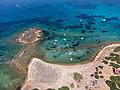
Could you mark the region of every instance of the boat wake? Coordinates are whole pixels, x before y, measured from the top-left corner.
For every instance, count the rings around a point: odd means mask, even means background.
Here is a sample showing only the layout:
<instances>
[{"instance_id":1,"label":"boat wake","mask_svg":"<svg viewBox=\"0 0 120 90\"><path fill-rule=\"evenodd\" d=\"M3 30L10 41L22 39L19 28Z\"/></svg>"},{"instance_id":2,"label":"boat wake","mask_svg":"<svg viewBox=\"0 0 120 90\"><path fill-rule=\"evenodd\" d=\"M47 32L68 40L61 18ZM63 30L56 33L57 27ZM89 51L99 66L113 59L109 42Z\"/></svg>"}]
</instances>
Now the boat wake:
<instances>
[{"instance_id":1,"label":"boat wake","mask_svg":"<svg viewBox=\"0 0 120 90\"><path fill-rule=\"evenodd\" d=\"M19 5L15 5L16 7L22 9L26 10L26 9Z\"/></svg>"}]
</instances>

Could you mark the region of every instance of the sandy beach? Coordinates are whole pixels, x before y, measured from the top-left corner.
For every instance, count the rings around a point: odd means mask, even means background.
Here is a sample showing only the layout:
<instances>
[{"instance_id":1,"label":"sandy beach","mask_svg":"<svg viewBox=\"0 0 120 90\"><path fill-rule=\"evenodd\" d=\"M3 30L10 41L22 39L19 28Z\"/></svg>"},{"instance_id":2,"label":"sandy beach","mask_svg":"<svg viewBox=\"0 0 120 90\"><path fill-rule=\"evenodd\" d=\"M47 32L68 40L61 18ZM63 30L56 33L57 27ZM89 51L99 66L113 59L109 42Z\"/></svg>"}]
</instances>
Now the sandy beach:
<instances>
[{"instance_id":1,"label":"sandy beach","mask_svg":"<svg viewBox=\"0 0 120 90\"><path fill-rule=\"evenodd\" d=\"M109 66L103 63L102 60L112 52L116 47L120 46L120 44L112 44L103 48L96 56L94 60L95 61L89 62L91 63L83 64L84 65L78 64L69 66L53 64L48 63L41 60L37 58L33 58L28 66L28 74L24 84L22 88L22 90L31 90L35 88L38 88L40 90L45 90L49 88L54 88L52 89L59 90L57 89L63 86L67 86L71 89L69 90L85 90L89 89L94 90L109 90L109 88L105 82L106 79L107 81L110 77L110 76L114 75L112 68L112 67ZM89 76L94 73L96 71L95 68L96 67L101 66L101 64L104 68L100 71L102 71L102 76L103 74L104 78L97 79L94 77ZM82 78L81 82L77 82L73 77L76 72L82 75L83 78Z\"/></svg>"}]
</instances>

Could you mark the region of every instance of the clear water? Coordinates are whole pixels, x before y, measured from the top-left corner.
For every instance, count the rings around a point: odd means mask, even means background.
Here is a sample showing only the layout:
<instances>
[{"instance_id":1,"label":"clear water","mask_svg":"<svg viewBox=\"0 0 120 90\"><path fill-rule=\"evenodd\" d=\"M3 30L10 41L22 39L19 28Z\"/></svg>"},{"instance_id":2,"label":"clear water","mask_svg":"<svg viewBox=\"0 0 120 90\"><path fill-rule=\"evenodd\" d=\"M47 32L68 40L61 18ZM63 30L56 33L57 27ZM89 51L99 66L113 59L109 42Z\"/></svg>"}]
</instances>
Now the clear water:
<instances>
[{"instance_id":1,"label":"clear water","mask_svg":"<svg viewBox=\"0 0 120 90\"><path fill-rule=\"evenodd\" d=\"M118 0L9 0L11 1L5 0L0 0L0 58L3 58L3 61L0 61L1 65L4 65L5 62L14 59L16 54L23 46L22 46L14 41L17 37L18 33L25 31L27 28L36 27L42 29L44 32L44 39L36 44L37 50L42 52L44 54L43 59L44 60L49 62L70 63L77 63L81 61L89 60L89 59L95 52L98 48L98 46L100 46L105 43L118 42L120 41L120 1Z\"/></svg>"}]
</instances>

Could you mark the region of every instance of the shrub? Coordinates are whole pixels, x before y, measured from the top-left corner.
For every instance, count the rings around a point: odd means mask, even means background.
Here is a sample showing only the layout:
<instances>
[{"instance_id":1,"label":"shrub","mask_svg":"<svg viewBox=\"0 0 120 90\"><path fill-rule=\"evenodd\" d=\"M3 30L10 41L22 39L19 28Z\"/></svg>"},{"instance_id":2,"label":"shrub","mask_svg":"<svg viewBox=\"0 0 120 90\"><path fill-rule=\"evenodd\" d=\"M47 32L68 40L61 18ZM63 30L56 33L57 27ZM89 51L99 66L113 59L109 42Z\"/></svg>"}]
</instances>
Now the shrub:
<instances>
[{"instance_id":1,"label":"shrub","mask_svg":"<svg viewBox=\"0 0 120 90\"><path fill-rule=\"evenodd\" d=\"M117 64L120 64L120 59L118 59L117 62Z\"/></svg>"},{"instance_id":2,"label":"shrub","mask_svg":"<svg viewBox=\"0 0 120 90\"><path fill-rule=\"evenodd\" d=\"M89 75L92 77L95 75L93 74Z\"/></svg>"},{"instance_id":3,"label":"shrub","mask_svg":"<svg viewBox=\"0 0 120 90\"><path fill-rule=\"evenodd\" d=\"M57 90L69 90L69 87L65 86L62 87Z\"/></svg>"},{"instance_id":4,"label":"shrub","mask_svg":"<svg viewBox=\"0 0 120 90\"><path fill-rule=\"evenodd\" d=\"M104 78L104 76L100 76L100 78Z\"/></svg>"},{"instance_id":5,"label":"shrub","mask_svg":"<svg viewBox=\"0 0 120 90\"><path fill-rule=\"evenodd\" d=\"M105 64L108 64L108 62L104 60L105 61L101 61Z\"/></svg>"},{"instance_id":6,"label":"shrub","mask_svg":"<svg viewBox=\"0 0 120 90\"><path fill-rule=\"evenodd\" d=\"M109 60L113 58L114 57L105 57L106 60Z\"/></svg>"},{"instance_id":7,"label":"shrub","mask_svg":"<svg viewBox=\"0 0 120 90\"><path fill-rule=\"evenodd\" d=\"M99 76L97 75L94 76L96 77L94 78L99 79Z\"/></svg>"},{"instance_id":8,"label":"shrub","mask_svg":"<svg viewBox=\"0 0 120 90\"><path fill-rule=\"evenodd\" d=\"M117 47L112 51L116 52L119 52L120 50L120 46L118 47Z\"/></svg>"},{"instance_id":9,"label":"shrub","mask_svg":"<svg viewBox=\"0 0 120 90\"><path fill-rule=\"evenodd\" d=\"M40 90L36 88L33 88L35 89L31 89L34 90Z\"/></svg>"},{"instance_id":10,"label":"shrub","mask_svg":"<svg viewBox=\"0 0 120 90\"><path fill-rule=\"evenodd\" d=\"M111 59L111 61L115 61L119 60L119 57L115 56L115 57Z\"/></svg>"},{"instance_id":11,"label":"shrub","mask_svg":"<svg viewBox=\"0 0 120 90\"><path fill-rule=\"evenodd\" d=\"M117 54L111 53L110 52L110 56L115 56Z\"/></svg>"},{"instance_id":12,"label":"shrub","mask_svg":"<svg viewBox=\"0 0 120 90\"><path fill-rule=\"evenodd\" d=\"M113 82L109 80L108 80L106 81L105 81L107 85L111 88L112 87L116 87L116 84Z\"/></svg>"},{"instance_id":13,"label":"shrub","mask_svg":"<svg viewBox=\"0 0 120 90\"><path fill-rule=\"evenodd\" d=\"M110 88L110 90L116 90L120 90L120 89L119 89L116 87L116 83L114 82L115 80L116 82L115 77L117 76L111 76L110 79L114 81L113 81L108 80L107 79L106 83ZM119 88L119 84L117 84L118 86Z\"/></svg>"},{"instance_id":14,"label":"shrub","mask_svg":"<svg viewBox=\"0 0 120 90\"><path fill-rule=\"evenodd\" d=\"M120 89L120 76L112 76L111 75L110 80L117 84Z\"/></svg>"},{"instance_id":15,"label":"shrub","mask_svg":"<svg viewBox=\"0 0 120 90\"><path fill-rule=\"evenodd\" d=\"M98 74L98 72L95 72L95 74Z\"/></svg>"},{"instance_id":16,"label":"shrub","mask_svg":"<svg viewBox=\"0 0 120 90\"><path fill-rule=\"evenodd\" d=\"M97 66L101 69L103 69L103 66Z\"/></svg>"},{"instance_id":17,"label":"shrub","mask_svg":"<svg viewBox=\"0 0 120 90\"><path fill-rule=\"evenodd\" d=\"M117 84L120 89L120 83L117 83Z\"/></svg>"},{"instance_id":18,"label":"shrub","mask_svg":"<svg viewBox=\"0 0 120 90\"><path fill-rule=\"evenodd\" d=\"M115 68L119 68L120 66L120 65L114 63L110 63L110 66L113 66Z\"/></svg>"},{"instance_id":19,"label":"shrub","mask_svg":"<svg viewBox=\"0 0 120 90\"><path fill-rule=\"evenodd\" d=\"M98 67L95 67L96 71L98 71Z\"/></svg>"},{"instance_id":20,"label":"shrub","mask_svg":"<svg viewBox=\"0 0 120 90\"><path fill-rule=\"evenodd\" d=\"M102 74L102 71L99 71L99 74Z\"/></svg>"},{"instance_id":21,"label":"shrub","mask_svg":"<svg viewBox=\"0 0 120 90\"><path fill-rule=\"evenodd\" d=\"M56 89L49 88L46 90L54 90Z\"/></svg>"}]
</instances>

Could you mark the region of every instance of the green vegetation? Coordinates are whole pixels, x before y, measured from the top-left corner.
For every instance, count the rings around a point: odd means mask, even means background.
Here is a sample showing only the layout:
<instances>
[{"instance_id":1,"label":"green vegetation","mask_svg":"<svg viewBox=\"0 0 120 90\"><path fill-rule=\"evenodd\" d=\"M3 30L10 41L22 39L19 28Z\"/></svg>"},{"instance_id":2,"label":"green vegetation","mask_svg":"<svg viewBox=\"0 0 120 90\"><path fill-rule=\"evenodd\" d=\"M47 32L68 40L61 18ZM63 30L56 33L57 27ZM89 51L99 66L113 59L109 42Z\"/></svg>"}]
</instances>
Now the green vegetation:
<instances>
[{"instance_id":1,"label":"green vegetation","mask_svg":"<svg viewBox=\"0 0 120 90\"><path fill-rule=\"evenodd\" d=\"M35 89L31 89L34 90L40 90L36 88L33 88Z\"/></svg>"},{"instance_id":2,"label":"green vegetation","mask_svg":"<svg viewBox=\"0 0 120 90\"><path fill-rule=\"evenodd\" d=\"M110 63L109 67L110 66L112 66L114 68L120 68L120 65L114 63Z\"/></svg>"},{"instance_id":3,"label":"green vegetation","mask_svg":"<svg viewBox=\"0 0 120 90\"><path fill-rule=\"evenodd\" d=\"M104 76L100 76L100 78L104 78Z\"/></svg>"},{"instance_id":4,"label":"green vegetation","mask_svg":"<svg viewBox=\"0 0 120 90\"><path fill-rule=\"evenodd\" d=\"M98 67L95 67L96 71L98 71Z\"/></svg>"},{"instance_id":5,"label":"green vegetation","mask_svg":"<svg viewBox=\"0 0 120 90\"><path fill-rule=\"evenodd\" d=\"M110 88L110 90L120 90L120 76L111 76L109 81L108 79L106 82L106 83ZM111 53L109 57L105 57L106 60L110 60L110 62L109 66L112 66L114 68L120 68L120 55L113 53ZM114 50L114 52L119 52L120 50L120 45L118 48L117 46ZM108 62L104 60L105 61L101 61L105 64L108 64ZM100 78L105 78L102 76L100 76ZM99 73L100 73L100 72L99 71Z\"/></svg>"},{"instance_id":6,"label":"green vegetation","mask_svg":"<svg viewBox=\"0 0 120 90\"><path fill-rule=\"evenodd\" d=\"M116 56L112 58L111 61L115 61L120 60L120 56Z\"/></svg>"},{"instance_id":7,"label":"green vegetation","mask_svg":"<svg viewBox=\"0 0 120 90\"><path fill-rule=\"evenodd\" d=\"M89 75L92 77L95 75L93 74Z\"/></svg>"},{"instance_id":8,"label":"green vegetation","mask_svg":"<svg viewBox=\"0 0 120 90\"><path fill-rule=\"evenodd\" d=\"M49 88L46 90L54 90L56 89Z\"/></svg>"},{"instance_id":9,"label":"green vegetation","mask_svg":"<svg viewBox=\"0 0 120 90\"><path fill-rule=\"evenodd\" d=\"M95 77L96 79L103 78L105 77L101 75L102 73L103 72L98 70L102 69L103 69L103 66L102 66L95 67L96 71L94 72L95 73L90 75L91 77ZM100 68L101 69L99 69L99 68ZM100 74L100 75L99 76L99 74Z\"/></svg>"},{"instance_id":10,"label":"green vegetation","mask_svg":"<svg viewBox=\"0 0 120 90\"><path fill-rule=\"evenodd\" d=\"M105 64L108 64L108 62L104 60L105 61L101 61Z\"/></svg>"},{"instance_id":11,"label":"green vegetation","mask_svg":"<svg viewBox=\"0 0 120 90\"><path fill-rule=\"evenodd\" d=\"M69 90L69 87L65 86L62 87L57 90Z\"/></svg>"},{"instance_id":12,"label":"green vegetation","mask_svg":"<svg viewBox=\"0 0 120 90\"><path fill-rule=\"evenodd\" d=\"M117 55L117 54L110 60L112 61L116 61L117 64L120 64L120 55Z\"/></svg>"},{"instance_id":13,"label":"green vegetation","mask_svg":"<svg viewBox=\"0 0 120 90\"><path fill-rule=\"evenodd\" d=\"M110 90L120 90L119 88L117 88L115 83L109 80L107 80L106 83L110 88Z\"/></svg>"},{"instance_id":14,"label":"green vegetation","mask_svg":"<svg viewBox=\"0 0 120 90\"><path fill-rule=\"evenodd\" d=\"M98 74L98 72L95 72L95 74Z\"/></svg>"},{"instance_id":15,"label":"green vegetation","mask_svg":"<svg viewBox=\"0 0 120 90\"><path fill-rule=\"evenodd\" d=\"M96 73L95 78L98 79L99 79L99 77Z\"/></svg>"},{"instance_id":16,"label":"green vegetation","mask_svg":"<svg viewBox=\"0 0 120 90\"><path fill-rule=\"evenodd\" d=\"M120 64L120 59L116 61L118 62L116 63Z\"/></svg>"},{"instance_id":17,"label":"green vegetation","mask_svg":"<svg viewBox=\"0 0 120 90\"><path fill-rule=\"evenodd\" d=\"M103 69L103 66L97 66L101 69Z\"/></svg>"},{"instance_id":18,"label":"green vegetation","mask_svg":"<svg viewBox=\"0 0 120 90\"><path fill-rule=\"evenodd\" d=\"M120 50L120 46L118 47L117 47L112 51L116 52L119 52Z\"/></svg>"},{"instance_id":19,"label":"green vegetation","mask_svg":"<svg viewBox=\"0 0 120 90\"><path fill-rule=\"evenodd\" d=\"M110 80L117 84L120 89L120 76L112 76L111 75Z\"/></svg>"},{"instance_id":20,"label":"green vegetation","mask_svg":"<svg viewBox=\"0 0 120 90\"><path fill-rule=\"evenodd\" d=\"M120 62L120 55L113 53L112 54L111 52L110 57L105 57L105 59L107 59L102 61L104 64L108 64L108 61L105 61L107 60L111 60L110 63L109 67L110 66L112 66L114 68L120 68L120 64L119 66ZM119 50L120 52L120 48L119 46ZM118 46L117 49L118 51ZM115 49L115 51L116 51L116 50ZM112 61L112 62L111 63L111 61ZM113 62L114 62L114 63L113 64Z\"/></svg>"},{"instance_id":21,"label":"green vegetation","mask_svg":"<svg viewBox=\"0 0 120 90\"><path fill-rule=\"evenodd\" d=\"M106 60L109 60L113 58L114 57L105 57Z\"/></svg>"},{"instance_id":22,"label":"green vegetation","mask_svg":"<svg viewBox=\"0 0 120 90\"><path fill-rule=\"evenodd\" d=\"M110 88L115 87L116 87L116 85L113 81L107 80L106 83Z\"/></svg>"},{"instance_id":23,"label":"green vegetation","mask_svg":"<svg viewBox=\"0 0 120 90\"><path fill-rule=\"evenodd\" d=\"M81 82L82 78L82 75L76 72L76 74L75 72L73 77L77 82Z\"/></svg>"},{"instance_id":24,"label":"green vegetation","mask_svg":"<svg viewBox=\"0 0 120 90\"><path fill-rule=\"evenodd\" d=\"M99 74L102 74L102 71L99 71Z\"/></svg>"},{"instance_id":25,"label":"green vegetation","mask_svg":"<svg viewBox=\"0 0 120 90\"><path fill-rule=\"evenodd\" d=\"M110 56L116 56L116 54L112 53L110 53Z\"/></svg>"}]
</instances>

